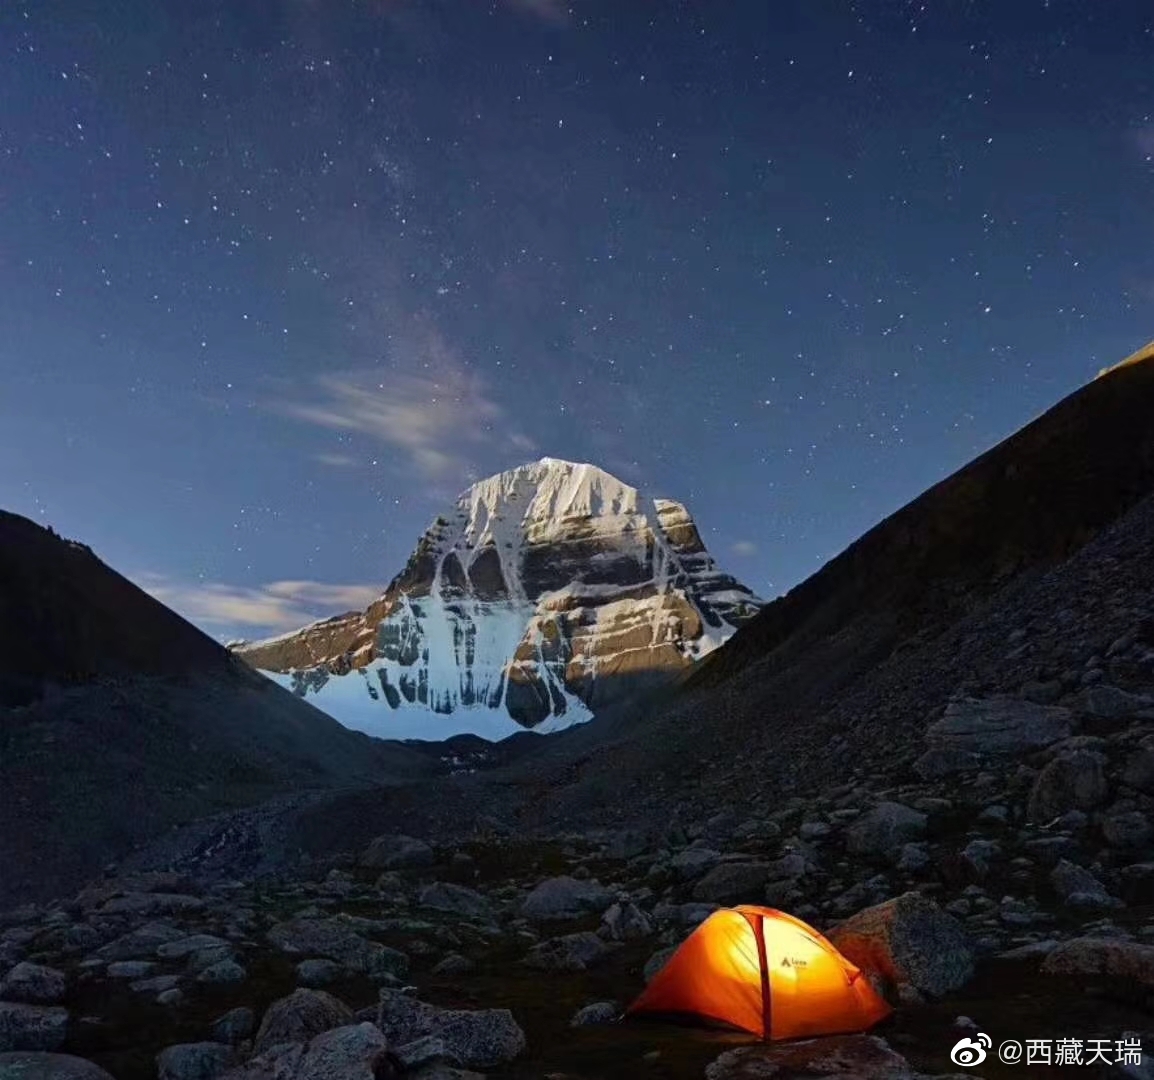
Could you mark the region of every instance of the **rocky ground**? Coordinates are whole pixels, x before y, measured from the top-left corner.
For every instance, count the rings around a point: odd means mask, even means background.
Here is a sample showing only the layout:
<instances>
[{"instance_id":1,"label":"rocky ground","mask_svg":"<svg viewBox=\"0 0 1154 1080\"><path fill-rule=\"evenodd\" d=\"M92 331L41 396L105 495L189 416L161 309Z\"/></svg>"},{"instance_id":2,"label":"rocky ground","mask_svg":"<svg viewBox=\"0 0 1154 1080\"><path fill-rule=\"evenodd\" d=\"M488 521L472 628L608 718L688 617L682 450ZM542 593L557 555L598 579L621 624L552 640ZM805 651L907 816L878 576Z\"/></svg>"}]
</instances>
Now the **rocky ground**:
<instances>
[{"instance_id":1,"label":"rocky ground","mask_svg":"<svg viewBox=\"0 0 1154 1080\"><path fill-rule=\"evenodd\" d=\"M763 1077L915 1078L959 1073L947 1056L955 1041L981 1028L995 1038L1109 1038L1138 1037L1153 1047L1154 923L1147 922L1146 870L1075 861L1084 810L1066 809L1055 823L1046 806L1046 844L1019 842L1012 814L998 809L966 819L944 800L904 789L865 811L846 805L848 793L831 792L821 810L799 804L740 820L726 814L653 836L626 830L579 833L543 841L488 840L442 849L403 835L382 835L358 853L311 861L294 876L257 884L222 880L207 888L176 872L109 876L68 901L6 913L0 945L0 1077L141 1080L332 1080L407 1077L435 1080L488 1076L561 1080L635 1077L752 1080ZM769 901L808 917L869 973L899 1008L874 1034L765 1046L733 1033L618 1019L621 1011L684 936L718 904ZM923 866L972 832L956 861L957 888L947 891L918 883ZM985 1077L1058 1075L1070 1066L1008 1066L989 1060L976 1072ZM1022 722L997 713L1002 732L1020 732L1061 717L1028 709ZM1151 1059L1137 1067L1084 1067L1086 1076L1154 1076ZM1033 801L1087 788L1079 765L1070 787L1035 782ZM1049 754L1055 763L1103 752L1079 745ZM1102 753L1102 776L1113 775L1109 756Z\"/></svg>"}]
</instances>

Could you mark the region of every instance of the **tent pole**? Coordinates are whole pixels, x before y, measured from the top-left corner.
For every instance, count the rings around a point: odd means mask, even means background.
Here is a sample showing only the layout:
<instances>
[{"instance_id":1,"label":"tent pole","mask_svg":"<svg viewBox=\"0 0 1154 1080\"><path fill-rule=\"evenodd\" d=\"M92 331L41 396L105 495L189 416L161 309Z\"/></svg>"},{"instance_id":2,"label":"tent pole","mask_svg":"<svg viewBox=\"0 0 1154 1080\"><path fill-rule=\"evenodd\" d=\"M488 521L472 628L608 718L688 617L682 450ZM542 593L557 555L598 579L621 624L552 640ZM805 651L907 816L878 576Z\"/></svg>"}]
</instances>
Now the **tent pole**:
<instances>
[{"instance_id":1,"label":"tent pole","mask_svg":"<svg viewBox=\"0 0 1154 1080\"><path fill-rule=\"evenodd\" d=\"M762 1005L763 1041L770 1041L771 1036L772 1011L769 972L764 924L764 916L758 915L753 927L757 944L760 974Z\"/></svg>"}]
</instances>

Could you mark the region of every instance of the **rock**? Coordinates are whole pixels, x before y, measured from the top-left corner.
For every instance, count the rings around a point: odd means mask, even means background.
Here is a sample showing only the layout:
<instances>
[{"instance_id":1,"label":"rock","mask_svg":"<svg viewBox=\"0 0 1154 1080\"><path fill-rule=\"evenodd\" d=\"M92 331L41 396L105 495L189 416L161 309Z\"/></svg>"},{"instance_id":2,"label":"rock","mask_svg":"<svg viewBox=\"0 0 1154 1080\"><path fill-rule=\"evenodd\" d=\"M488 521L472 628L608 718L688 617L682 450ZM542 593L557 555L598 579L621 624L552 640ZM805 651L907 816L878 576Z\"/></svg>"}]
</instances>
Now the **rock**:
<instances>
[{"instance_id":1,"label":"rock","mask_svg":"<svg viewBox=\"0 0 1154 1080\"><path fill-rule=\"evenodd\" d=\"M297 919L273 925L266 935L271 944L289 954L302 954L311 958L319 957L334 960L354 971L375 979L389 977L404 978L408 972L408 957L400 951L366 939L336 919Z\"/></svg>"},{"instance_id":2,"label":"rock","mask_svg":"<svg viewBox=\"0 0 1154 1080\"><path fill-rule=\"evenodd\" d=\"M1131 810L1105 815L1101 826L1103 838L1112 847L1128 850L1134 850L1145 847L1151 839L1152 830L1148 817L1141 810Z\"/></svg>"},{"instance_id":3,"label":"rock","mask_svg":"<svg viewBox=\"0 0 1154 1080\"><path fill-rule=\"evenodd\" d=\"M211 949L221 949L231 951L232 943L222 938L207 934L196 934L160 944L156 950L156 956L162 959L184 959L196 953Z\"/></svg>"},{"instance_id":4,"label":"rock","mask_svg":"<svg viewBox=\"0 0 1154 1080\"><path fill-rule=\"evenodd\" d=\"M1034 781L1027 803L1027 815L1030 821L1047 821L1072 809L1090 809L1104 802L1109 792L1104 769L1106 760L1103 754L1089 750L1081 749L1058 755L1045 765Z\"/></svg>"},{"instance_id":5,"label":"rock","mask_svg":"<svg viewBox=\"0 0 1154 1080\"><path fill-rule=\"evenodd\" d=\"M892 855L904 843L917 840L924 834L927 823L926 815L902 804L894 802L882 802L873 807L854 821L847 829L845 835L847 850L855 854L878 855Z\"/></svg>"},{"instance_id":6,"label":"rock","mask_svg":"<svg viewBox=\"0 0 1154 1080\"><path fill-rule=\"evenodd\" d=\"M274 1001L265 1012L255 1039L254 1049L257 1054L278 1043L306 1041L323 1032L349 1024L354 1019L352 1010L340 1000L321 990L298 989L288 996Z\"/></svg>"},{"instance_id":7,"label":"rock","mask_svg":"<svg viewBox=\"0 0 1154 1080\"><path fill-rule=\"evenodd\" d=\"M432 974L446 976L465 974L475 969L473 961L459 954L451 953L445 957L433 967Z\"/></svg>"},{"instance_id":8,"label":"rock","mask_svg":"<svg viewBox=\"0 0 1154 1080\"><path fill-rule=\"evenodd\" d=\"M235 1043L247 1038L252 1034L255 1023L255 1017L252 1009L247 1007L238 1007L230 1010L221 1016L212 1024L211 1033L215 1041L223 1043Z\"/></svg>"},{"instance_id":9,"label":"rock","mask_svg":"<svg viewBox=\"0 0 1154 1080\"><path fill-rule=\"evenodd\" d=\"M524 1032L507 1009L465 1010L441 1009L410 997L397 990L381 989L377 1025L392 1045L403 1045L425 1036L437 1036L462 1065L471 1068L490 1068L513 1060L523 1052L526 1044Z\"/></svg>"},{"instance_id":10,"label":"rock","mask_svg":"<svg viewBox=\"0 0 1154 1080\"><path fill-rule=\"evenodd\" d=\"M435 882L424 887L418 895L417 903L421 907L447 913L455 914L476 922L491 923L494 918L492 906L486 897L472 889L457 884L442 882Z\"/></svg>"},{"instance_id":11,"label":"rock","mask_svg":"<svg viewBox=\"0 0 1154 1080\"><path fill-rule=\"evenodd\" d=\"M1057 895L1070 907L1102 908L1122 906L1120 901L1109 895L1105 885L1088 870L1063 858L1055 865L1050 874L1050 881Z\"/></svg>"},{"instance_id":12,"label":"rock","mask_svg":"<svg viewBox=\"0 0 1154 1080\"><path fill-rule=\"evenodd\" d=\"M32 1004L56 1004L64 997L67 981L64 973L53 968L25 961L16 964L0 982L0 1000Z\"/></svg>"},{"instance_id":13,"label":"rock","mask_svg":"<svg viewBox=\"0 0 1154 1080\"><path fill-rule=\"evenodd\" d=\"M152 976L148 978L132 982L129 988L135 993L157 995L178 986L182 977L178 975L166 975Z\"/></svg>"},{"instance_id":14,"label":"rock","mask_svg":"<svg viewBox=\"0 0 1154 1080\"><path fill-rule=\"evenodd\" d=\"M763 862L729 862L716 865L694 884L692 894L694 899L728 905L743 903L760 903L769 873L769 866Z\"/></svg>"},{"instance_id":15,"label":"rock","mask_svg":"<svg viewBox=\"0 0 1154 1080\"><path fill-rule=\"evenodd\" d=\"M961 987L972 977L974 966L973 950L963 926L931 900L916 891L907 893L859 912L834 927L828 936L830 941L853 963L867 972L874 973L895 986L908 984L929 997L936 998Z\"/></svg>"},{"instance_id":16,"label":"rock","mask_svg":"<svg viewBox=\"0 0 1154 1080\"><path fill-rule=\"evenodd\" d=\"M202 911L205 905L204 900L198 897L184 894L154 893L128 893L109 900L101 906L100 911L106 915L125 915L141 917L190 913Z\"/></svg>"},{"instance_id":17,"label":"rock","mask_svg":"<svg viewBox=\"0 0 1154 1080\"><path fill-rule=\"evenodd\" d=\"M726 1051L705 1069L706 1080L769 1080L773 1078L809 1077L850 1080L918 1080L906 1060L879 1037L866 1035L836 1035L830 1037L775 1043L761 1043Z\"/></svg>"},{"instance_id":18,"label":"rock","mask_svg":"<svg viewBox=\"0 0 1154 1080\"><path fill-rule=\"evenodd\" d=\"M154 956L161 945L186 938L187 933L162 922L151 922L108 943L97 950L96 956L106 961L117 961L150 958Z\"/></svg>"},{"instance_id":19,"label":"rock","mask_svg":"<svg viewBox=\"0 0 1154 1080\"><path fill-rule=\"evenodd\" d=\"M248 975L247 971L241 964L231 959L225 959L206 967L196 975L196 981L201 984L212 985L233 985L244 981Z\"/></svg>"},{"instance_id":20,"label":"rock","mask_svg":"<svg viewBox=\"0 0 1154 1080\"><path fill-rule=\"evenodd\" d=\"M231 1045L214 1042L200 1042L169 1046L156 1056L158 1080L213 1080L234 1062L235 1050Z\"/></svg>"},{"instance_id":21,"label":"rock","mask_svg":"<svg viewBox=\"0 0 1154 1080\"><path fill-rule=\"evenodd\" d=\"M522 962L528 966L548 971L583 971L604 957L607 952L606 946L597 934L589 932L581 932L545 940L534 946L524 958Z\"/></svg>"},{"instance_id":22,"label":"rock","mask_svg":"<svg viewBox=\"0 0 1154 1080\"><path fill-rule=\"evenodd\" d=\"M677 950L678 945L671 945L652 954L645 964L643 970L644 981L648 984L668 962Z\"/></svg>"},{"instance_id":23,"label":"rock","mask_svg":"<svg viewBox=\"0 0 1154 1080\"><path fill-rule=\"evenodd\" d=\"M599 914L605 911L613 901L613 895L595 880L582 880L571 877L563 876L541 881L530 893L522 905L521 913L524 917L537 921L567 920L589 914Z\"/></svg>"},{"instance_id":24,"label":"rock","mask_svg":"<svg viewBox=\"0 0 1154 1080\"><path fill-rule=\"evenodd\" d=\"M670 862L670 867L675 878L680 881L689 881L704 875L720 861L720 852L707 848L699 848L687 848L676 855Z\"/></svg>"},{"instance_id":25,"label":"rock","mask_svg":"<svg viewBox=\"0 0 1154 1080\"><path fill-rule=\"evenodd\" d=\"M222 1080L383 1080L394 1075L388 1060L388 1043L385 1037L373 1024L366 1022L338 1027L319 1034L306 1043L298 1041L274 1045L251 1059L242 1066L223 1074Z\"/></svg>"},{"instance_id":26,"label":"rock","mask_svg":"<svg viewBox=\"0 0 1154 1080\"><path fill-rule=\"evenodd\" d=\"M602 1001L587 1005L578 1010L570 1020L570 1027L577 1027L613 1023L621 1012L617 1003L612 1001Z\"/></svg>"},{"instance_id":27,"label":"rock","mask_svg":"<svg viewBox=\"0 0 1154 1080\"><path fill-rule=\"evenodd\" d=\"M451 1048L438 1036L428 1035L414 1040L392 1050L393 1055L402 1069L406 1074L418 1071L433 1065L447 1065L451 1067L459 1066L461 1062Z\"/></svg>"},{"instance_id":28,"label":"rock","mask_svg":"<svg viewBox=\"0 0 1154 1080\"><path fill-rule=\"evenodd\" d=\"M1056 706L1041 705L1011 697L993 697L984 699L970 698L952 701L947 705L942 718L929 725L926 734L927 751L915 762L915 769L923 778L931 779L957 772L978 769L987 758L1006 758L1045 747L1070 736L1074 729L1074 717L1070 710Z\"/></svg>"},{"instance_id":29,"label":"rock","mask_svg":"<svg viewBox=\"0 0 1154 1080\"><path fill-rule=\"evenodd\" d=\"M360 867L385 870L428 867L436 861L435 851L422 840L403 835L382 835L373 840L362 854L359 861Z\"/></svg>"},{"instance_id":30,"label":"rock","mask_svg":"<svg viewBox=\"0 0 1154 1080\"><path fill-rule=\"evenodd\" d=\"M15 1051L54 1051L62 1045L66 1037L69 1018L69 1012L62 1007L17 1003L0 1001L0 1052Z\"/></svg>"},{"instance_id":31,"label":"rock","mask_svg":"<svg viewBox=\"0 0 1154 1080\"><path fill-rule=\"evenodd\" d=\"M916 873L929 865L931 858L927 844L918 842L910 842L902 845L898 852L896 864L896 869L908 873Z\"/></svg>"},{"instance_id":32,"label":"rock","mask_svg":"<svg viewBox=\"0 0 1154 1080\"><path fill-rule=\"evenodd\" d=\"M326 959L308 959L296 964L296 979L298 986L309 988L319 988L330 984L348 976L347 969L334 961Z\"/></svg>"},{"instance_id":33,"label":"rock","mask_svg":"<svg viewBox=\"0 0 1154 1080\"><path fill-rule=\"evenodd\" d=\"M106 972L109 978L124 979L141 979L151 974L156 968L156 964L151 961L117 961L107 965Z\"/></svg>"},{"instance_id":34,"label":"rock","mask_svg":"<svg viewBox=\"0 0 1154 1080\"><path fill-rule=\"evenodd\" d=\"M1154 794L1154 741L1147 738L1128 758L1121 776L1122 783L1146 794Z\"/></svg>"},{"instance_id":35,"label":"rock","mask_svg":"<svg viewBox=\"0 0 1154 1080\"><path fill-rule=\"evenodd\" d=\"M1048 953L1040 966L1043 973L1081 976L1107 976L1132 981L1146 987L1154 987L1154 946L1103 937L1081 937L1064 941Z\"/></svg>"},{"instance_id":36,"label":"rock","mask_svg":"<svg viewBox=\"0 0 1154 1080\"><path fill-rule=\"evenodd\" d=\"M107 1072L92 1062L70 1055L29 1051L23 1052L0 1053L0 1080L114 1080Z\"/></svg>"},{"instance_id":37,"label":"rock","mask_svg":"<svg viewBox=\"0 0 1154 1080\"><path fill-rule=\"evenodd\" d=\"M959 854L959 860L973 880L984 880L989 873L992 863L1001 853L1000 845L993 841L978 839L969 841Z\"/></svg>"},{"instance_id":38,"label":"rock","mask_svg":"<svg viewBox=\"0 0 1154 1080\"><path fill-rule=\"evenodd\" d=\"M1098 718L1113 719L1129 716L1154 709L1154 698L1129 693L1113 686L1100 684L1085 688L1072 695L1068 700L1068 705L1077 712L1085 713Z\"/></svg>"},{"instance_id":39,"label":"rock","mask_svg":"<svg viewBox=\"0 0 1154 1080\"><path fill-rule=\"evenodd\" d=\"M622 942L647 937L652 933L652 925L647 915L634 903L627 901L619 901L610 906L602 916L602 930L610 940Z\"/></svg>"}]
</instances>

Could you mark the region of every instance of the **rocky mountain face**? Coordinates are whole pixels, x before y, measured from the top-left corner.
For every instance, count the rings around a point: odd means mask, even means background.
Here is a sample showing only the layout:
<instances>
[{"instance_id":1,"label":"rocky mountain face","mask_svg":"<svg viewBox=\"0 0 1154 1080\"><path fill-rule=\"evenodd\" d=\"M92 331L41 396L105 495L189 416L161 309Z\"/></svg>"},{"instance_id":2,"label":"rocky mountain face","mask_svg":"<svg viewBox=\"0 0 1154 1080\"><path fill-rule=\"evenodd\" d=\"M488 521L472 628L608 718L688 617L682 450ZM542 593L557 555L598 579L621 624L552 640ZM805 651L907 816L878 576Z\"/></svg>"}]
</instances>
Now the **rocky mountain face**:
<instances>
[{"instance_id":1,"label":"rocky mountain face","mask_svg":"<svg viewBox=\"0 0 1154 1080\"><path fill-rule=\"evenodd\" d=\"M347 730L326 715L256 675L228 651L101 562L86 546L63 539L23 517L0 512L0 831L0 901L53 893L178 823L288 791L354 783L377 783L407 772L418 777L438 767L426 757Z\"/></svg>"},{"instance_id":2,"label":"rocky mountain face","mask_svg":"<svg viewBox=\"0 0 1154 1080\"><path fill-rule=\"evenodd\" d=\"M525 729L555 731L588 718L596 711L666 683L723 642L762 607L757 597L715 566L687 510L677 502L649 498L594 466L546 459L483 480L461 495L452 514L438 518L422 537L404 569L366 612L338 616L272 640L234 646L239 656L348 725L381 735L441 738L464 731L499 737Z\"/></svg>"}]
</instances>

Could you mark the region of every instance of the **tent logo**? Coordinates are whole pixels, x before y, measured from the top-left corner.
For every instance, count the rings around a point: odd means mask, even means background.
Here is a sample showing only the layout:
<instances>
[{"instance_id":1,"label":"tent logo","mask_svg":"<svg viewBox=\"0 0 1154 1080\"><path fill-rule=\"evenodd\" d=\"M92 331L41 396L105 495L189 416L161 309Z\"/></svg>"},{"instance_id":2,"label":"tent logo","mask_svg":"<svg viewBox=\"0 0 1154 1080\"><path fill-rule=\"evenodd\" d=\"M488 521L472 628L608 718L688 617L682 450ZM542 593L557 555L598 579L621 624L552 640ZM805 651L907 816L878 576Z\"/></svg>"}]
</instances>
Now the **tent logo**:
<instances>
[{"instance_id":1,"label":"tent logo","mask_svg":"<svg viewBox=\"0 0 1154 1080\"><path fill-rule=\"evenodd\" d=\"M807 965L807 961L803 959L791 958L787 956L782 959L781 966L787 968L805 968Z\"/></svg>"},{"instance_id":2,"label":"tent logo","mask_svg":"<svg viewBox=\"0 0 1154 1080\"><path fill-rule=\"evenodd\" d=\"M974 1038L966 1037L961 1038L951 1049L950 1058L953 1063L965 1067L977 1065L984 1061L986 1057L986 1049L992 1045L992 1039L983 1032L979 1032Z\"/></svg>"}]
</instances>

